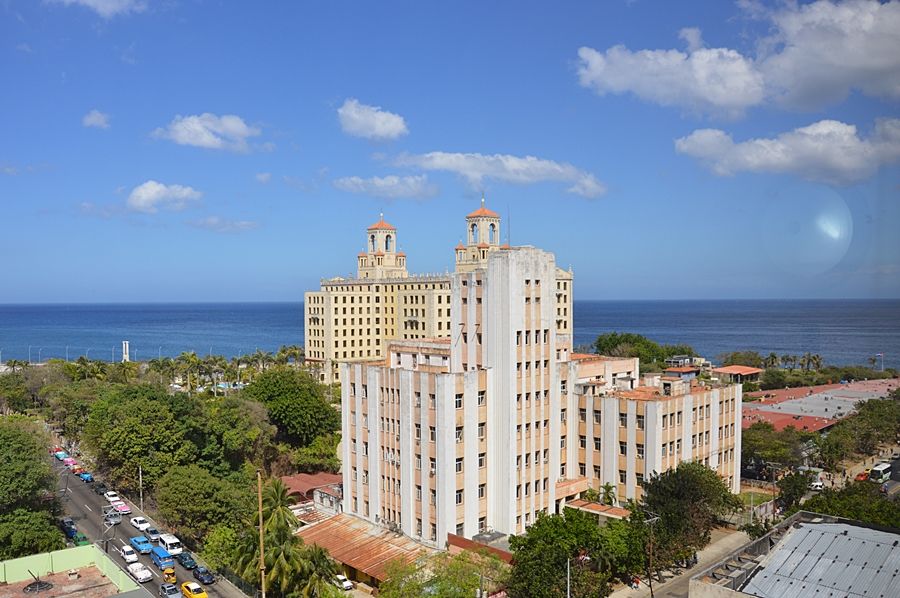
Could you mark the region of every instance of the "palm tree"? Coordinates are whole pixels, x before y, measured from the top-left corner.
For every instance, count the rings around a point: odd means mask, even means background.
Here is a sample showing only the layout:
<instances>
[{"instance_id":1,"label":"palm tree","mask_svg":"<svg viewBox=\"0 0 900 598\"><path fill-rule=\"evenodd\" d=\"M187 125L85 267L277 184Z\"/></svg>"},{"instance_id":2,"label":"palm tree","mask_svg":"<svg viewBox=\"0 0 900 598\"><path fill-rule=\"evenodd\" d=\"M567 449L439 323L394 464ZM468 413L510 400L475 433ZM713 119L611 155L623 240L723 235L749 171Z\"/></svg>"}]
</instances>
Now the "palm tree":
<instances>
[{"instance_id":1,"label":"palm tree","mask_svg":"<svg viewBox=\"0 0 900 598\"><path fill-rule=\"evenodd\" d=\"M878 363L878 359L873 356L868 358L868 362L871 368L874 369Z\"/></svg>"},{"instance_id":2,"label":"palm tree","mask_svg":"<svg viewBox=\"0 0 900 598\"><path fill-rule=\"evenodd\" d=\"M282 345L279 349L275 357L276 363L283 364L287 364L292 361L294 366L300 366L304 357L304 352L303 348L297 345Z\"/></svg>"},{"instance_id":3,"label":"palm tree","mask_svg":"<svg viewBox=\"0 0 900 598\"><path fill-rule=\"evenodd\" d=\"M167 384L173 383L174 381L176 370L176 365L173 359L169 357L159 357L161 358L151 359L148 363L149 370L158 374L162 378L166 380Z\"/></svg>"},{"instance_id":4,"label":"palm tree","mask_svg":"<svg viewBox=\"0 0 900 598\"><path fill-rule=\"evenodd\" d=\"M186 387L189 392L198 386L200 369L200 360L196 353L192 351L190 352L182 352L175 360L177 369L186 379ZM192 373L194 377L192 381Z\"/></svg>"},{"instance_id":5,"label":"palm tree","mask_svg":"<svg viewBox=\"0 0 900 598\"><path fill-rule=\"evenodd\" d=\"M788 354L783 354L780 358L781 363L783 368L788 370L792 360L792 356Z\"/></svg>"},{"instance_id":6,"label":"palm tree","mask_svg":"<svg viewBox=\"0 0 900 598\"><path fill-rule=\"evenodd\" d=\"M338 572L337 566L325 549L317 545L311 545L303 551L305 584L301 591L301 597L306 598L325 598L336 595L335 586L331 584Z\"/></svg>"},{"instance_id":7,"label":"palm tree","mask_svg":"<svg viewBox=\"0 0 900 598\"><path fill-rule=\"evenodd\" d=\"M601 503L603 504L612 506L615 505L617 495L615 486L611 483L607 482L601 486Z\"/></svg>"},{"instance_id":8,"label":"palm tree","mask_svg":"<svg viewBox=\"0 0 900 598\"><path fill-rule=\"evenodd\" d=\"M779 359L776 353L772 352L764 359L764 364L766 368L775 368L779 362Z\"/></svg>"},{"instance_id":9,"label":"palm tree","mask_svg":"<svg viewBox=\"0 0 900 598\"><path fill-rule=\"evenodd\" d=\"M799 361L799 365L801 369L805 370L809 370L811 363L811 353L807 352L800 357Z\"/></svg>"},{"instance_id":10,"label":"palm tree","mask_svg":"<svg viewBox=\"0 0 900 598\"><path fill-rule=\"evenodd\" d=\"M296 503L296 498L279 478L272 478L263 489L263 511L265 527L267 531L287 529L292 533L299 525L297 518L289 508Z\"/></svg>"},{"instance_id":11,"label":"palm tree","mask_svg":"<svg viewBox=\"0 0 900 598\"><path fill-rule=\"evenodd\" d=\"M6 362L6 366L10 368L14 374L17 371L24 371L28 364L28 363L22 360L15 359L11 359Z\"/></svg>"},{"instance_id":12,"label":"palm tree","mask_svg":"<svg viewBox=\"0 0 900 598\"><path fill-rule=\"evenodd\" d=\"M811 356L811 360L812 368L817 371L821 369L823 365L823 360L820 354L815 354Z\"/></svg>"}]
</instances>

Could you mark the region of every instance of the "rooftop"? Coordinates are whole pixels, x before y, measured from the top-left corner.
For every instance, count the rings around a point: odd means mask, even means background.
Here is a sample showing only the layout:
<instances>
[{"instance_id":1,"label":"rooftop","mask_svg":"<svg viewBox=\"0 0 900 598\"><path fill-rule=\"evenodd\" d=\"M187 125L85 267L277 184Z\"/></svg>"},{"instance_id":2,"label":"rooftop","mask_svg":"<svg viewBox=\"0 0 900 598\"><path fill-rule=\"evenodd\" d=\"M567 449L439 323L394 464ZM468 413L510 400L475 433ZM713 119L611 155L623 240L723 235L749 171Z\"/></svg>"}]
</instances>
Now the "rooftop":
<instances>
[{"instance_id":1,"label":"rooftop","mask_svg":"<svg viewBox=\"0 0 900 598\"><path fill-rule=\"evenodd\" d=\"M756 596L760 598L806 598L830 596L875 597L896 596L896 580L900 567L900 530L866 525L859 522L801 511L788 519L765 536L742 547L737 551L691 578L692 595L697 584L710 584L731 590L738 595Z\"/></svg>"},{"instance_id":2,"label":"rooftop","mask_svg":"<svg viewBox=\"0 0 900 598\"><path fill-rule=\"evenodd\" d=\"M301 473L282 477L281 480L288 489L289 494L298 494L305 498L311 498L308 493L315 488L317 488L342 483L343 479L341 475L323 472L315 474Z\"/></svg>"},{"instance_id":3,"label":"rooftop","mask_svg":"<svg viewBox=\"0 0 900 598\"><path fill-rule=\"evenodd\" d=\"M480 208L467 215L467 218L487 217L496 218L500 218L499 214L491 210L486 208L484 204L484 198L482 198L482 202Z\"/></svg>"},{"instance_id":4,"label":"rooftop","mask_svg":"<svg viewBox=\"0 0 900 598\"><path fill-rule=\"evenodd\" d=\"M712 369L714 373L733 375L751 375L763 373L765 371L758 368L740 365L730 365Z\"/></svg>"},{"instance_id":5,"label":"rooftop","mask_svg":"<svg viewBox=\"0 0 900 598\"><path fill-rule=\"evenodd\" d=\"M379 221L369 226L366 230L396 230L396 227L386 222L383 217L381 213Z\"/></svg>"},{"instance_id":6,"label":"rooftop","mask_svg":"<svg viewBox=\"0 0 900 598\"><path fill-rule=\"evenodd\" d=\"M685 373L698 372L702 369L698 366L680 366L678 367L670 367L665 369L664 372L681 373Z\"/></svg>"},{"instance_id":7,"label":"rooftop","mask_svg":"<svg viewBox=\"0 0 900 598\"><path fill-rule=\"evenodd\" d=\"M566 502L566 506L588 512L599 514L608 517L618 519L626 519L632 514L628 509L591 502L581 499Z\"/></svg>"},{"instance_id":8,"label":"rooftop","mask_svg":"<svg viewBox=\"0 0 900 598\"><path fill-rule=\"evenodd\" d=\"M314 525L303 527L297 532L307 544L317 545L327 550L334 559L379 580L384 580L387 566L390 562L399 559L409 563L424 555L431 554L435 551L403 535L375 525L353 516L341 513Z\"/></svg>"},{"instance_id":9,"label":"rooftop","mask_svg":"<svg viewBox=\"0 0 900 598\"><path fill-rule=\"evenodd\" d=\"M40 553L0 562L0 596L24 596L24 588L34 581L33 575L53 584L53 588L36 595L48 598L71 595L89 598L126 597L145 596L146 594L131 577L95 545L91 544L47 553Z\"/></svg>"}]
</instances>

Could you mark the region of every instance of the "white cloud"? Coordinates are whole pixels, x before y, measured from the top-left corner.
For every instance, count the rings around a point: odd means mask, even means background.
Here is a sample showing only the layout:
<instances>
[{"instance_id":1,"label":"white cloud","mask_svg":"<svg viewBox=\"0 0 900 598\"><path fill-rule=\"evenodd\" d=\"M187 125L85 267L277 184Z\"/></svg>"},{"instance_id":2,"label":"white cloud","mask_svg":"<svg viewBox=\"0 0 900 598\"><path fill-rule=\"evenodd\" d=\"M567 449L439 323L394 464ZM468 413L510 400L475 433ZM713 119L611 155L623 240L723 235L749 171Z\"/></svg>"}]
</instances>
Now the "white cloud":
<instances>
[{"instance_id":1,"label":"white cloud","mask_svg":"<svg viewBox=\"0 0 900 598\"><path fill-rule=\"evenodd\" d=\"M885 2L854 0L838 3L822 0L808 4L791 4L768 15L775 32L762 46L760 64L773 98L792 107L815 108L841 100L855 89L872 96L900 99L900 1Z\"/></svg>"},{"instance_id":2,"label":"white cloud","mask_svg":"<svg viewBox=\"0 0 900 598\"><path fill-rule=\"evenodd\" d=\"M33 50L29 44L24 42L16 45L16 50L25 53L31 53L34 51Z\"/></svg>"},{"instance_id":3,"label":"white cloud","mask_svg":"<svg viewBox=\"0 0 900 598\"><path fill-rule=\"evenodd\" d=\"M579 49L578 74L580 83L600 95L630 92L644 100L665 106L675 106L708 113L738 116L747 108L771 101L794 108L815 109L841 100L854 90L873 96L900 99L900 3L896 0L883 3L873 0L819 0L806 4L787 1L774 10L748 0L738 3L747 17L765 21L772 35L756 39L756 55L748 55L731 48L705 48L699 28L684 28L678 35L687 43L687 52L676 50L631 50L617 45L602 52L586 46Z\"/></svg>"},{"instance_id":4,"label":"white cloud","mask_svg":"<svg viewBox=\"0 0 900 598\"><path fill-rule=\"evenodd\" d=\"M883 165L900 161L900 119L881 119L876 121L872 134L867 138L860 137L855 126L832 120L823 120L771 138L754 139L736 143L726 132L716 129L701 129L675 141L676 151L700 160L719 175L726 176L745 171L749 172L794 174L806 179L836 185L848 185L871 176Z\"/></svg>"},{"instance_id":5,"label":"white cloud","mask_svg":"<svg viewBox=\"0 0 900 598\"><path fill-rule=\"evenodd\" d=\"M338 115L342 129L346 133L353 136L377 140L384 140L395 139L409 133L405 121L402 116L384 110L380 107L362 104L354 98L348 98L338 110Z\"/></svg>"},{"instance_id":6,"label":"white cloud","mask_svg":"<svg viewBox=\"0 0 900 598\"><path fill-rule=\"evenodd\" d=\"M395 160L396 164L403 166L412 166L427 170L436 170L453 172L463 177L475 187L481 187L484 179L490 179L517 184L530 184L547 181L557 181L571 183L567 191L589 198L598 197L606 191L605 186L592 174L581 170L569 164L527 156L522 157L502 154L487 155L476 153L461 153L431 152L426 154L416 155L401 155Z\"/></svg>"},{"instance_id":7,"label":"white cloud","mask_svg":"<svg viewBox=\"0 0 900 598\"><path fill-rule=\"evenodd\" d=\"M231 233L252 230L258 228L259 224L254 221L241 220L237 221L224 219L217 216L210 216L201 219L189 222L191 226L219 233Z\"/></svg>"},{"instance_id":8,"label":"white cloud","mask_svg":"<svg viewBox=\"0 0 900 598\"><path fill-rule=\"evenodd\" d=\"M14 166L6 164L0 164L0 173L10 176L14 176L19 173L18 169Z\"/></svg>"},{"instance_id":9,"label":"white cloud","mask_svg":"<svg viewBox=\"0 0 900 598\"><path fill-rule=\"evenodd\" d=\"M82 117L82 124L86 127L93 127L105 129L109 128L109 115L98 110L93 109Z\"/></svg>"},{"instance_id":10,"label":"white cloud","mask_svg":"<svg viewBox=\"0 0 900 598\"><path fill-rule=\"evenodd\" d=\"M154 130L151 135L157 138L168 139L178 144L215 149L221 149L239 152L247 152L250 148L247 139L262 134L259 128L248 126L240 116L232 115L225 115L219 116L209 113L186 116L177 115L167 127Z\"/></svg>"},{"instance_id":11,"label":"white cloud","mask_svg":"<svg viewBox=\"0 0 900 598\"><path fill-rule=\"evenodd\" d=\"M177 211L185 208L189 202L199 200L203 193L188 186L176 185L166 185L153 180L148 180L131 191L127 200L128 207L132 210L145 213L155 213L161 208Z\"/></svg>"},{"instance_id":12,"label":"white cloud","mask_svg":"<svg viewBox=\"0 0 900 598\"><path fill-rule=\"evenodd\" d=\"M645 100L665 106L678 106L702 112L720 113L729 116L739 115L748 107L759 103L764 97L763 77L756 70L752 62L736 51L724 48L698 48L688 53L675 50L645 50L633 52L619 44L601 53L589 47L580 47L578 70L580 84L595 91L599 95L630 92ZM698 30L694 39L689 36L689 44L700 43Z\"/></svg>"},{"instance_id":13,"label":"white cloud","mask_svg":"<svg viewBox=\"0 0 900 598\"><path fill-rule=\"evenodd\" d=\"M438 191L437 186L428 181L427 175L403 176L390 175L385 177L374 177L366 179L355 176L336 179L333 183L336 188L347 192L364 194L376 197L390 199L415 198L421 199L434 196Z\"/></svg>"},{"instance_id":14,"label":"white cloud","mask_svg":"<svg viewBox=\"0 0 900 598\"><path fill-rule=\"evenodd\" d=\"M120 14L137 13L146 10L146 3L142 0L44 0L67 6L77 5L85 7L92 10L105 19L109 19Z\"/></svg>"},{"instance_id":15,"label":"white cloud","mask_svg":"<svg viewBox=\"0 0 900 598\"><path fill-rule=\"evenodd\" d=\"M257 181L263 184L267 184L271 180L272 174L268 172L263 172L261 173L256 173L255 177Z\"/></svg>"}]
</instances>

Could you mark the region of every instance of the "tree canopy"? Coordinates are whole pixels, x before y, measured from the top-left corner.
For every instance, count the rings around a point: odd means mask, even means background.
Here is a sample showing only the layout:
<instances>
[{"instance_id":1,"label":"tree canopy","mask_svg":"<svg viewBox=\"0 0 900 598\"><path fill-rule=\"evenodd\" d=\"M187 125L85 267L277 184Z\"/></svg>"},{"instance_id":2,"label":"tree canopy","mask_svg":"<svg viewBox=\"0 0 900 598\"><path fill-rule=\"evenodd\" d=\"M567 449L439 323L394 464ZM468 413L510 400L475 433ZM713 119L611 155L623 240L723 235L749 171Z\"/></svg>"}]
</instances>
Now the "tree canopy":
<instances>
[{"instance_id":1,"label":"tree canopy","mask_svg":"<svg viewBox=\"0 0 900 598\"><path fill-rule=\"evenodd\" d=\"M685 355L692 356L696 354L691 346L685 344L667 345L657 343L639 334L629 333L609 332L599 336L594 343L594 349L599 354L620 357L638 357L643 366L654 363L661 364L668 358L677 355Z\"/></svg>"}]
</instances>

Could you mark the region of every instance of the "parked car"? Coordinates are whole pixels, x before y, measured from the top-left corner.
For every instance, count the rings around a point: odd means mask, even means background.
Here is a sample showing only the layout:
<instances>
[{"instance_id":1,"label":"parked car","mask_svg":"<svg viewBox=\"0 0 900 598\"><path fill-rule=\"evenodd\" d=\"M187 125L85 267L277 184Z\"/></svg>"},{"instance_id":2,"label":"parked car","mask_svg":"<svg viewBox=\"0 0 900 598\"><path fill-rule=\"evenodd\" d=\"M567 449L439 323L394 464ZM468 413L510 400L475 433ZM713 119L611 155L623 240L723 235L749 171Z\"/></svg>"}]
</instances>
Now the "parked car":
<instances>
[{"instance_id":1,"label":"parked car","mask_svg":"<svg viewBox=\"0 0 900 598\"><path fill-rule=\"evenodd\" d=\"M121 500L121 499L117 492L111 490L104 493L103 495L107 502L112 503L116 502Z\"/></svg>"},{"instance_id":2,"label":"parked car","mask_svg":"<svg viewBox=\"0 0 900 598\"><path fill-rule=\"evenodd\" d=\"M189 552L182 552L174 556L177 562L184 568L187 570L192 570L198 566L191 553Z\"/></svg>"},{"instance_id":3,"label":"parked car","mask_svg":"<svg viewBox=\"0 0 900 598\"><path fill-rule=\"evenodd\" d=\"M69 458L68 452L60 450L62 451L57 451L54 455L57 460L62 461L67 458Z\"/></svg>"},{"instance_id":4,"label":"parked car","mask_svg":"<svg viewBox=\"0 0 900 598\"><path fill-rule=\"evenodd\" d=\"M891 459L894 460L900 459L900 451L893 451L891 455Z\"/></svg>"},{"instance_id":5,"label":"parked car","mask_svg":"<svg viewBox=\"0 0 900 598\"><path fill-rule=\"evenodd\" d=\"M75 546L83 546L91 544L90 540L86 537L86 535L81 532L77 532L72 539Z\"/></svg>"},{"instance_id":6,"label":"parked car","mask_svg":"<svg viewBox=\"0 0 900 598\"><path fill-rule=\"evenodd\" d=\"M135 562L126 566L129 573L134 579L140 583L144 583L152 580L153 576L150 570L146 566L139 562Z\"/></svg>"},{"instance_id":7,"label":"parked car","mask_svg":"<svg viewBox=\"0 0 900 598\"><path fill-rule=\"evenodd\" d=\"M123 559L127 563L133 563L138 561L138 554L130 545L124 545L118 550Z\"/></svg>"},{"instance_id":8,"label":"parked car","mask_svg":"<svg viewBox=\"0 0 900 598\"><path fill-rule=\"evenodd\" d=\"M111 509L104 513L104 519L108 524L113 525L117 525L121 523L122 519L122 515L118 512L113 509Z\"/></svg>"},{"instance_id":9,"label":"parked car","mask_svg":"<svg viewBox=\"0 0 900 598\"><path fill-rule=\"evenodd\" d=\"M864 471L859 473L854 477L855 481L867 481L869 476L868 471Z\"/></svg>"},{"instance_id":10,"label":"parked car","mask_svg":"<svg viewBox=\"0 0 900 598\"><path fill-rule=\"evenodd\" d=\"M181 591L184 598L208 598L208 596L204 589L198 584L191 581L181 583Z\"/></svg>"},{"instance_id":11,"label":"parked car","mask_svg":"<svg viewBox=\"0 0 900 598\"><path fill-rule=\"evenodd\" d=\"M94 492L99 495L104 495L108 491L108 487L102 481L96 483L93 488Z\"/></svg>"},{"instance_id":12,"label":"parked car","mask_svg":"<svg viewBox=\"0 0 900 598\"><path fill-rule=\"evenodd\" d=\"M158 529L151 525L147 527L144 531L146 535L150 540L152 542L158 542L159 538L160 538L161 534Z\"/></svg>"},{"instance_id":13,"label":"parked car","mask_svg":"<svg viewBox=\"0 0 900 598\"><path fill-rule=\"evenodd\" d=\"M199 581L204 584L209 585L215 583L215 577L210 570L203 566L198 566L192 572L194 577Z\"/></svg>"},{"instance_id":14,"label":"parked car","mask_svg":"<svg viewBox=\"0 0 900 598\"><path fill-rule=\"evenodd\" d=\"M124 501L118 500L111 503L117 512L123 515L127 515L132 513L130 508Z\"/></svg>"},{"instance_id":15,"label":"parked car","mask_svg":"<svg viewBox=\"0 0 900 598\"><path fill-rule=\"evenodd\" d=\"M176 583L177 579L174 568L170 567L166 567L162 572L162 576L165 581L171 583Z\"/></svg>"},{"instance_id":16,"label":"parked car","mask_svg":"<svg viewBox=\"0 0 900 598\"><path fill-rule=\"evenodd\" d=\"M60 520L59 526L66 536L68 538L72 538L78 532L77 527L72 518L67 517Z\"/></svg>"},{"instance_id":17,"label":"parked car","mask_svg":"<svg viewBox=\"0 0 900 598\"><path fill-rule=\"evenodd\" d=\"M130 519L130 523L132 526L140 531L144 531L151 527L151 523L144 518L144 517L138 516Z\"/></svg>"},{"instance_id":18,"label":"parked car","mask_svg":"<svg viewBox=\"0 0 900 598\"><path fill-rule=\"evenodd\" d=\"M79 477L83 482L88 483L92 483L94 480L93 475L89 472L86 472L86 471L79 474Z\"/></svg>"},{"instance_id":19,"label":"parked car","mask_svg":"<svg viewBox=\"0 0 900 598\"><path fill-rule=\"evenodd\" d=\"M132 547L136 550L142 554L148 554L153 550L153 546L146 537L142 536L134 536L136 537L131 537L129 541Z\"/></svg>"},{"instance_id":20,"label":"parked car","mask_svg":"<svg viewBox=\"0 0 900 598\"><path fill-rule=\"evenodd\" d=\"M811 482L810 481L809 488L810 490L815 491L822 491L824 487L823 481L819 480L815 480Z\"/></svg>"},{"instance_id":21,"label":"parked car","mask_svg":"<svg viewBox=\"0 0 900 598\"><path fill-rule=\"evenodd\" d=\"M334 582L336 586L345 591L349 591L353 589L353 585L348 578L341 574L335 576Z\"/></svg>"},{"instance_id":22,"label":"parked car","mask_svg":"<svg viewBox=\"0 0 900 598\"><path fill-rule=\"evenodd\" d=\"M177 587L174 583L162 583L159 588L158 595L162 598L173 598L179 595L179 591Z\"/></svg>"}]
</instances>

